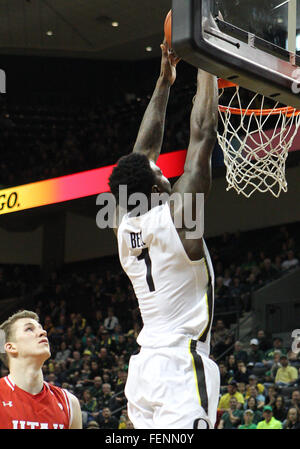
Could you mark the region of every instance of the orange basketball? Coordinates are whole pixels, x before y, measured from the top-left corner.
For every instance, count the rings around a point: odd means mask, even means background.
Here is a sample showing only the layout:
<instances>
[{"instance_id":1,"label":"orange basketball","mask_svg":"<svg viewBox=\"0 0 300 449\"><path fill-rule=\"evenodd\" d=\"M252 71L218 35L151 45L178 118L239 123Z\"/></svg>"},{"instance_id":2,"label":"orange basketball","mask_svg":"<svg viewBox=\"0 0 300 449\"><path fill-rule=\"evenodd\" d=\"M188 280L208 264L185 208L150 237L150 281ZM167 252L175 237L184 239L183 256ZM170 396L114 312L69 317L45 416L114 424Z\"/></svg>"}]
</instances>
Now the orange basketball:
<instances>
[{"instance_id":1,"label":"orange basketball","mask_svg":"<svg viewBox=\"0 0 300 449\"><path fill-rule=\"evenodd\" d=\"M166 16L164 24L164 32L166 40L168 44L169 48L171 48L172 27L172 10L170 10Z\"/></svg>"}]
</instances>

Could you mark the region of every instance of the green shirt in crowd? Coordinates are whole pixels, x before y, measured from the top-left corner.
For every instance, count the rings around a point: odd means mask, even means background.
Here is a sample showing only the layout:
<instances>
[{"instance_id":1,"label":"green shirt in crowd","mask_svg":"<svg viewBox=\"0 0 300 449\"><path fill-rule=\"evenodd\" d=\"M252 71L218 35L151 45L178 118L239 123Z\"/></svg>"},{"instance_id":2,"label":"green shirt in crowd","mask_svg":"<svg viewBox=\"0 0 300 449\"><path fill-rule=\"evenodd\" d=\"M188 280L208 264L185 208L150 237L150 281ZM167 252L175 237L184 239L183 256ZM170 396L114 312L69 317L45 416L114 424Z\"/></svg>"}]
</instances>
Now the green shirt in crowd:
<instances>
[{"instance_id":1,"label":"green shirt in crowd","mask_svg":"<svg viewBox=\"0 0 300 449\"><path fill-rule=\"evenodd\" d=\"M275 417L272 417L268 424L265 420L259 422L257 425L257 429L282 429L282 423L274 418Z\"/></svg>"},{"instance_id":2,"label":"green shirt in crowd","mask_svg":"<svg viewBox=\"0 0 300 449\"><path fill-rule=\"evenodd\" d=\"M256 424L253 423L249 425L248 426L244 424L239 426L238 429L255 429L257 428Z\"/></svg>"}]
</instances>

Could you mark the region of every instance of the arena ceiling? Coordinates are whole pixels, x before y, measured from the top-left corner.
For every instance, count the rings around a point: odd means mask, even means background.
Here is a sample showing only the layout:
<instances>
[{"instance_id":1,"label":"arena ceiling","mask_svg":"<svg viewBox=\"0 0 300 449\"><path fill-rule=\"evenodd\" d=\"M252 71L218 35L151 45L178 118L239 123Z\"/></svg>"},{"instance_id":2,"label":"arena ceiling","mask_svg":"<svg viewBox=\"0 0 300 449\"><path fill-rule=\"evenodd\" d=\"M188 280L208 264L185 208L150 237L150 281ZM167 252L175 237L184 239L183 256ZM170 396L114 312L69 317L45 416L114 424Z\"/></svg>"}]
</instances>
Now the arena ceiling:
<instances>
[{"instance_id":1,"label":"arena ceiling","mask_svg":"<svg viewBox=\"0 0 300 449\"><path fill-rule=\"evenodd\" d=\"M112 60L137 60L155 57L160 54L159 45L163 36L163 26L164 18L171 6L171 0L0 0L0 54L34 55L72 57L82 57ZM118 22L119 26L112 26L112 22ZM150 46L153 51L145 51Z\"/></svg>"}]
</instances>

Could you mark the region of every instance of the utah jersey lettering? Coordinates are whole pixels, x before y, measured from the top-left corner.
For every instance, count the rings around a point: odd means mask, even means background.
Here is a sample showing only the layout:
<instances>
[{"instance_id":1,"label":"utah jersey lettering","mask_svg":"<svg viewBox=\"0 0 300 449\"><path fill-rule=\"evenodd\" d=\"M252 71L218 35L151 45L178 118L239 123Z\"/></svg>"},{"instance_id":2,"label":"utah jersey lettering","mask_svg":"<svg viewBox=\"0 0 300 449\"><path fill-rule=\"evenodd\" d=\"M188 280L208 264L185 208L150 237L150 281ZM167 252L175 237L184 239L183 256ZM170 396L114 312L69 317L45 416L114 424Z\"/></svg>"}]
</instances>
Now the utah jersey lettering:
<instances>
[{"instance_id":1,"label":"utah jersey lettering","mask_svg":"<svg viewBox=\"0 0 300 449\"><path fill-rule=\"evenodd\" d=\"M9 375L0 379L0 429L69 429L72 417L71 401L69 399L69 393L65 390L44 382L43 388L41 392L35 395L29 393L19 388L12 380Z\"/></svg>"},{"instance_id":2,"label":"utah jersey lettering","mask_svg":"<svg viewBox=\"0 0 300 449\"><path fill-rule=\"evenodd\" d=\"M131 281L139 304L144 326L136 341L142 346L154 348L164 346L175 346L184 340L191 339L200 340L203 352L209 354L210 332L213 309L213 293L214 275L211 261L205 242L203 241L205 257L198 261L192 261L188 258L173 222L168 203L154 207L145 214L137 217L124 216L119 226L118 233L118 240L119 254L121 265Z\"/></svg>"}]
</instances>

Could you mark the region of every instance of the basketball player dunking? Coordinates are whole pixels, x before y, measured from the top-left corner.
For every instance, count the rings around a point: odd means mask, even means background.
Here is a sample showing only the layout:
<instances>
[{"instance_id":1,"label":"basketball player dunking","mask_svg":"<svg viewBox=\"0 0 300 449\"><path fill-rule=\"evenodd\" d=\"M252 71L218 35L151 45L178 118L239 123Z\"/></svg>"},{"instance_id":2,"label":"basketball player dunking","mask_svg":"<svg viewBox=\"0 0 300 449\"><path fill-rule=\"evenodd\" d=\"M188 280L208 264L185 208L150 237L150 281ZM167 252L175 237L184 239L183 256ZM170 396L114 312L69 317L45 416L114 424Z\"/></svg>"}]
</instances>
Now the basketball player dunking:
<instances>
[{"instance_id":1,"label":"basketball player dunking","mask_svg":"<svg viewBox=\"0 0 300 449\"><path fill-rule=\"evenodd\" d=\"M120 262L132 283L138 300L144 327L136 340L141 347L140 353L131 357L125 392L128 400L128 415L135 428L158 429L171 429L214 428L219 392L219 371L217 366L209 357L210 337L213 309L214 276L210 257L203 238L187 239L185 227L175 228L173 207L167 203L150 208L146 213L133 216L130 212L121 219L115 230L118 240ZM143 192L149 200L152 193L192 193L194 203L197 192L208 196L211 183L211 157L216 138L218 89L216 77L198 69L197 90L190 118L190 139L183 174L172 187L155 163L160 153L163 137L165 116L170 87L176 79L176 66L178 59L163 42L162 47L161 72L151 99L144 115L132 154L120 158L109 179L110 189L118 201L119 185L127 185L128 196L136 192Z\"/></svg>"},{"instance_id":2,"label":"basketball player dunking","mask_svg":"<svg viewBox=\"0 0 300 449\"><path fill-rule=\"evenodd\" d=\"M39 323L39 317L32 311L20 311L13 315L0 326L2 340L1 359L9 368L9 375L0 379L0 429L82 429L82 416L79 401L75 396L66 390L49 384L43 380L42 366L51 354L46 332Z\"/></svg>"}]
</instances>

